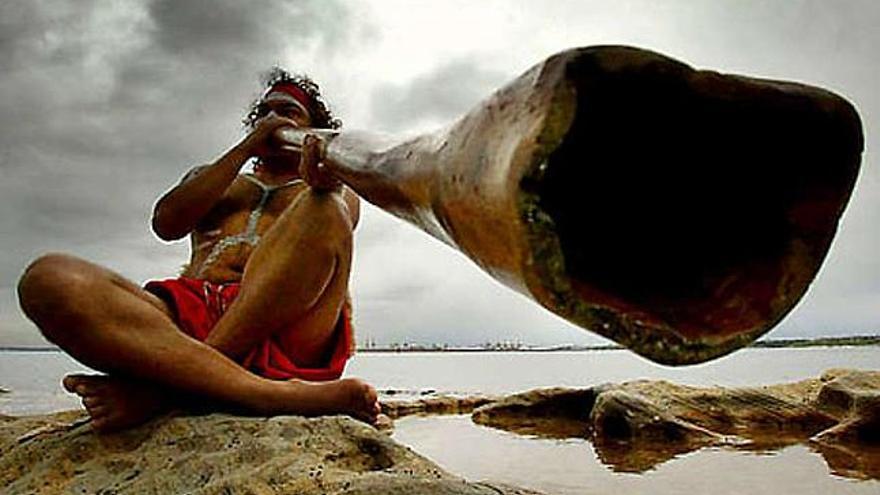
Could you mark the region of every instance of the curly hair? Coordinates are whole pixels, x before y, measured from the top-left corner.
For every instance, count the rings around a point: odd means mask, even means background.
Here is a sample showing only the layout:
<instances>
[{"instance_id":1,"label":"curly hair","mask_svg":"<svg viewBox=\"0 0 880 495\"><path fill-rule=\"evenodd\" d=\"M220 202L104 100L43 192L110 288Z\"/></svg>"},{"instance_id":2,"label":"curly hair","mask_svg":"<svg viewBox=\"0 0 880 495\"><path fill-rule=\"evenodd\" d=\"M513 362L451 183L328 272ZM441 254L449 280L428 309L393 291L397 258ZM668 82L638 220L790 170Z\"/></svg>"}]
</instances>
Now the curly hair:
<instances>
[{"instance_id":1,"label":"curly hair","mask_svg":"<svg viewBox=\"0 0 880 495\"><path fill-rule=\"evenodd\" d=\"M292 74L280 67L275 66L261 76L264 92L279 83L291 83L300 88L309 98L310 102L308 110L312 119L312 127L335 129L341 127L342 121L334 116L321 95L319 85L306 74ZM261 105L263 94L250 104L248 111L241 122L249 129L255 128L256 122L261 118Z\"/></svg>"}]
</instances>

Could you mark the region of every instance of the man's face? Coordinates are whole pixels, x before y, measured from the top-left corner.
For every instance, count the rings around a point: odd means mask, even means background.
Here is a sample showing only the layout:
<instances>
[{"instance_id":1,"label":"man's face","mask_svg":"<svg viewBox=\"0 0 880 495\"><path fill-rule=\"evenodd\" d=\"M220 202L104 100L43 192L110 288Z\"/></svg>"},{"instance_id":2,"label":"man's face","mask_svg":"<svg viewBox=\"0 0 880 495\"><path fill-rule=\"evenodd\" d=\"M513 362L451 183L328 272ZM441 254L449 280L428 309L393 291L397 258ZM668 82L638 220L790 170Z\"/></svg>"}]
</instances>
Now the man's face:
<instances>
[{"instance_id":1,"label":"man's face","mask_svg":"<svg viewBox=\"0 0 880 495\"><path fill-rule=\"evenodd\" d=\"M289 94L279 91L271 91L259 104L257 110L258 120L273 114L293 120L299 127L311 127L312 121L310 114L304 106L299 101Z\"/></svg>"}]
</instances>

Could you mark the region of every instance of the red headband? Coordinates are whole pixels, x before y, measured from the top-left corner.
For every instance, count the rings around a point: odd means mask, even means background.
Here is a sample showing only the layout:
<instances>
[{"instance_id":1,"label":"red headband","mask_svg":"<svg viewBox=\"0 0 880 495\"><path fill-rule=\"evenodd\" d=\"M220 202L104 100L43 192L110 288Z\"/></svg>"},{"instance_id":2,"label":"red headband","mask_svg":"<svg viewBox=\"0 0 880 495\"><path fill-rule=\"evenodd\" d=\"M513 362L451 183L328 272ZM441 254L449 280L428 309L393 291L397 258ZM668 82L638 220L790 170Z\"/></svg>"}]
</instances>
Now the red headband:
<instances>
[{"instance_id":1,"label":"red headband","mask_svg":"<svg viewBox=\"0 0 880 495\"><path fill-rule=\"evenodd\" d=\"M300 103L311 113L311 98L300 87L293 83L287 82L279 82L270 88L265 94L264 98L273 92L282 92L294 98Z\"/></svg>"}]
</instances>

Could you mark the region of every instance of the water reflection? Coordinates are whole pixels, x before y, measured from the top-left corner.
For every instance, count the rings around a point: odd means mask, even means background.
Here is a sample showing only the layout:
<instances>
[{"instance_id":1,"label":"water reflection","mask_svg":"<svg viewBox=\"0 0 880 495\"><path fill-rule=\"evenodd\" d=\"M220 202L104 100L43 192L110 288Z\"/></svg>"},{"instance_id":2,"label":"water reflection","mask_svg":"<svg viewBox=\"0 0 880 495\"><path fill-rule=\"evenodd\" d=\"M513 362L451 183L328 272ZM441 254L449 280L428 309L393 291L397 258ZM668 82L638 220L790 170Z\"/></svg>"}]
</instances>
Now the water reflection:
<instances>
[{"instance_id":1,"label":"water reflection","mask_svg":"<svg viewBox=\"0 0 880 495\"><path fill-rule=\"evenodd\" d=\"M599 461L614 472L641 474L655 469L660 465L684 455L706 449L720 449L760 456L774 455L791 446L802 445L823 458L831 474L847 478L866 480L880 480L880 446L866 445L823 444L812 439L811 429L796 428L800 434L778 431L747 431L748 437L729 435L712 435L689 437L667 423L660 428L664 430L661 438L646 439L630 435L628 440L595 434L595 430L588 421L565 418L528 418L523 416L515 420L482 425L495 429L512 433L527 438L549 440L579 439L589 443Z\"/></svg>"},{"instance_id":2,"label":"water reflection","mask_svg":"<svg viewBox=\"0 0 880 495\"><path fill-rule=\"evenodd\" d=\"M598 460L616 472L643 473L680 456L709 447L722 448L757 454L773 453L793 445L803 444L822 456L833 474L858 479L880 479L877 454L880 445L880 372L837 369L828 371L818 378L771 386L735 388L682 386L668 382L644 380L578 389L557 388L528 391L497 400L475 410L471 416L476 423L519 434L549 439L577 438L591 441Z\"/></svg>"},{"instance_id":3,"label":"water reflection","mask_svg":"<svg viewBox=\"0 0 880 495\"><path fill-rule=\"evenodd\" d=\"M662 464L685 455L707 449L720 449L760 456L772 456L793 445L803 445L822 457L828 468L830 474L847 478L863 480L880 480L880 446L862 446L855 448L838 445L832 446L813 442L807 437L779 436L767 436L748 440L739 438L726 438L718 442L632 442L592 438L586 425L570 422L563 429L556 425L547 430L538 429L537 423L521 428L506 428L502 430L537 439L558 440L568 438L577 438L589 441L597 459L614 472L641 474L655 469ZM566 432L574 434L567 437Z\"/></svg>"},{"instance_id":4,"label":"water reflection","mask_svg":"<svg viewBox=\"0 0 880 495\"><path fill-rule=\"evenodd\" d=\"M880 447L864 447L855 449L839 445L835 446L814 444L810 447L823 457L831 473L835 475L847 478L880 480Z\"/></svg>"},{"instance_id":5,"label":"water reflection","mask_svg":"<svg viewBox=\"0 0 880 495\"><path fill-rule=\"evenodd\" d=\"M852 495L876 495L880 489L880 480L850 473L849 478L830 468L820 453L803 442L774 450L749 446L710 446L661 458L650 459L659 451L641 452L623 449L623 444L617 444L619 458L605 457L615 446L605 445L601 450L584 435L568 438L548 438L532 434L525 435L475 424L468 415L412 416L397 420L393 438L438 463L443 467L472 481L489 480L558 495L581 495L585 493L650 493L654 495L680 495L685 488L692 493L711 493L715 495L778 495L782 493L797 493L803 495L826 495L830 493L846 493ZM637 458L626 459L628 454Z\"/></svg>"}]
</instances>

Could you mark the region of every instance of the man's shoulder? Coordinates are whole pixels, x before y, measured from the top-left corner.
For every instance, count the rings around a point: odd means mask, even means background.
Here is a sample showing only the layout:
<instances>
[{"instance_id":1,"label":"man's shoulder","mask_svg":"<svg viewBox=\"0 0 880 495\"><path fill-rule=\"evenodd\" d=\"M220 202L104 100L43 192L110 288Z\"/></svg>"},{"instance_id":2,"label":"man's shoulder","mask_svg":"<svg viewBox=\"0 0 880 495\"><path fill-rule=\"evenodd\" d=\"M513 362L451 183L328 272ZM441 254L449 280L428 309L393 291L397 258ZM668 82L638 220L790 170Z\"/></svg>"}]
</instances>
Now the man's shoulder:
<instances>
[{"instance_id":1,"label":"man's shoulder","mask_svg":"<svg viewBox=\"0 0 880 495\"><path fill-rule=\"evenodd\" d=\"M179 183L185 183L201 174L204 170L211 166L207 164L198 165L191 168L184 174Z\"/></svg>"}]
</instances>

